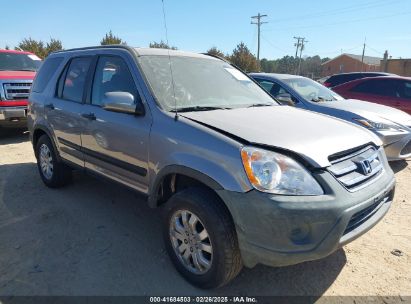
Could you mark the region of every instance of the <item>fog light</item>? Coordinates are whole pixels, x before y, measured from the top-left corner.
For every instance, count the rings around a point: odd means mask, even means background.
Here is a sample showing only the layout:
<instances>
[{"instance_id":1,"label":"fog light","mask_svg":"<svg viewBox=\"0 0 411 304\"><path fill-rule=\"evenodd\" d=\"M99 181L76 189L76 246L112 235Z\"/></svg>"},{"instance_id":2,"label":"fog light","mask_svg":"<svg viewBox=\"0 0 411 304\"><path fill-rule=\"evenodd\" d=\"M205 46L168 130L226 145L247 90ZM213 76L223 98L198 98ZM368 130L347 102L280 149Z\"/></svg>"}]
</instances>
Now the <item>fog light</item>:
<instances>
[{"instance_id":1,"label":"fog light","mask_svg":"<svg viewBox=\"0 0 411 304\"><path fill-rule=\"evenodd\" d=\"M295 244L300 245L304 244L309 243L310 239L310 234L311 230L309 225L305 224L302 225L294 228L290 231L290 235L289 237L291 241Z\"/></svg>"}]
</instances>

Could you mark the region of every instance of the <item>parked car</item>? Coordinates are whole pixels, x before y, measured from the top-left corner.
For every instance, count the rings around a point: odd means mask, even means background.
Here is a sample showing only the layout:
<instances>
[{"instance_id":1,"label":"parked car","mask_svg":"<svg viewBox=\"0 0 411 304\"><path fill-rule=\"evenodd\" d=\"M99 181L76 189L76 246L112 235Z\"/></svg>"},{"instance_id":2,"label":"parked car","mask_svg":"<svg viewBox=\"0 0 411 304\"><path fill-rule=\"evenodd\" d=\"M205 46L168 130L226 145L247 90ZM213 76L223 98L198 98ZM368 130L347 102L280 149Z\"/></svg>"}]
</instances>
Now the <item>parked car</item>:
<instances>
[{"instance_id":1,"label":"parked car","mask_svg":"<svg viewBox=\"0 0 411 304\"><path fill-rule=\"evenodd\" d=\"M36 72L42 62L37 56L29 52L25 52L12 50L4 50L0 49L0 127L26 127L27 107L27 101L29 94L30 88Z\"/></svg>"},{"instance_id":2,"label":"parked car","mask_svg":"<svg viewBox=\"0 0 411 304\"><path fill-rule=\"evenodd\" d=\"M308 78L293 75L279 74L271 74L255 73L250 75L267 91L276 99L283 103L316 112L325 114L351 122L366 128L373 132L382 140L388 160L396 160L411 158L411 115L396 109L389 107L358 100L351 99L347 100L336 93L316 82ZM386 80L386 77L380 79Z\"/></svg>"},{"instance_id":3,"label":"parked car","mask_svg":"<svg viewBox=\"0 0 411 304\"><path fill-rule=\"evenodd\" d=\"M333 88L334 91L347 98L352 98L364 100L371 102L390 106L411 114L411 78L398 76L396 77L385 77L367 78L350 82Z\"/></svg>"},{"instance_id":4,"label":"parked car","mask_svg":"<svg viewBox=\"0 0 411 304\"><path fill-rule=\"evenodd\" d=\"M369 77L390 76L396 75L394 74L387 73L381 72L350 72L352 73L347 73L335 74L331 76L327 76L320 79L317 81L327 87L331 88L341 84L346 83L353 80L365 78Z\"/></svg>"},{"instance_id":5,"label":"parked car","mask_svg":"<svg viewBox=\"0 0 411 304\"><path fill-rule=\"evenodd\" d=\"M161 207L163 215L162 223L165 246L177 270L191 283L204 288L216 287L226 284L238 274L243 266L252 267L259 263L274 266L284 266L325 257L370 229L386 214L393 200L395 181L378 137L362 128L327 116L280 105L246 75L225 61L210 56L162 49L131 48L126 45L77 49L54 53L46 59L35 81L30 97L28 125L41 179L49 187L61 187L70 180L71 168L78 168L123 184L146 195L150 207Z\"/></svg>"}]
</instances>

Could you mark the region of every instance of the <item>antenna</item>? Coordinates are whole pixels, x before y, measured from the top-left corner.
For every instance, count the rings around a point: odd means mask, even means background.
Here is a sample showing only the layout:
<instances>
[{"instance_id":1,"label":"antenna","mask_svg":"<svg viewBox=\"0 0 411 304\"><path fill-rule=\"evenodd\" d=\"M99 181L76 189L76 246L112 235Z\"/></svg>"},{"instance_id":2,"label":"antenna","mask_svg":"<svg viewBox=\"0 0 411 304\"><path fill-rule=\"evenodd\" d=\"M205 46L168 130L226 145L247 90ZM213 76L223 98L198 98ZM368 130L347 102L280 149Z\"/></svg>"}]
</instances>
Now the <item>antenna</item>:
<instances>
[{"instance_id":1,"label":"antenna","mask_svg":"<svg viewBox=\"0 0 411 304\"><path fill-rule=\"evenodd\" d=\"M175 119L176 120L178 119L177 106L177 102L175 92L174 80L173 75L171 60L170 52L169 47L168 50L168 55L169 63L171 78L174 101ZM170 47L169 45L168 34L166 18L164 2L164 0L161 0L162 2L163 17L164 25L165 29L166 39L167 46Z\"/></svg>"}]
</instances>

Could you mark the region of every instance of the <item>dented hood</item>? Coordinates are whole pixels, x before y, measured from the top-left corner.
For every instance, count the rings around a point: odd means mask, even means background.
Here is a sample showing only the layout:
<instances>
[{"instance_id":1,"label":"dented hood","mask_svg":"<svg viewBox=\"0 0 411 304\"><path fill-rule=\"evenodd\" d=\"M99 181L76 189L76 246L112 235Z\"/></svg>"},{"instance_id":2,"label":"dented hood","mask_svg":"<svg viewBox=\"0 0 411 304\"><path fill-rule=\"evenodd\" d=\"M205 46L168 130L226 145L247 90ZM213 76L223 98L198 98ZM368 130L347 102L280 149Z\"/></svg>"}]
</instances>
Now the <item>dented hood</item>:
<instances>
[{"instance_id":1,"label":"dented hood","mask_svg":"<svg viewBox=\"0 0 411 304\"><path fill-rule=\"evenodd\" d=\"M205 111L180 113L179 115L217 129L243 139L251 144L266 145L292 151L298 154L315 167L326 167L330 165L328 157L333 154L361 146L372 142L378 146L382 143L374 134L362 128L341 120L332 118L328 116L286 106L270 106L266 107L242 108L238 109Z\"/></svg>"}]
</instances>

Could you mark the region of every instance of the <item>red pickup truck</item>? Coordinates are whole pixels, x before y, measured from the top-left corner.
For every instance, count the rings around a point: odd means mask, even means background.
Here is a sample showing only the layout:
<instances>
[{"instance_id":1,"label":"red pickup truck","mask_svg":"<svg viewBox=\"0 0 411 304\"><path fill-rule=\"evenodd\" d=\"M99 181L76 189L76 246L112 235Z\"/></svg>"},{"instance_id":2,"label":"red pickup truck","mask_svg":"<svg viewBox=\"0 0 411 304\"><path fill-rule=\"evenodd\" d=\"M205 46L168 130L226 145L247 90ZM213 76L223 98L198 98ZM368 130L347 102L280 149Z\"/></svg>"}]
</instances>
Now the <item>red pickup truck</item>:
<instances>
[{"instance_id":1,"label":"red pickup truck","mask_svg":"<svg viewBox=\"0 0 411 304\"><path fill-rule=\"evenodd\" d=\"M31 85L37 71L41 64L41 59L34 54L29 52L10 50L4 50L0 49L0 127L12 126L17 127L26 127L27 108L28 98Z\"/></svg>"}]
</instances>

